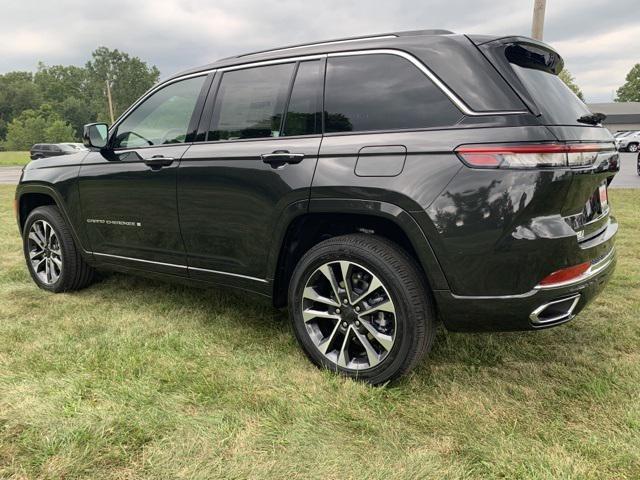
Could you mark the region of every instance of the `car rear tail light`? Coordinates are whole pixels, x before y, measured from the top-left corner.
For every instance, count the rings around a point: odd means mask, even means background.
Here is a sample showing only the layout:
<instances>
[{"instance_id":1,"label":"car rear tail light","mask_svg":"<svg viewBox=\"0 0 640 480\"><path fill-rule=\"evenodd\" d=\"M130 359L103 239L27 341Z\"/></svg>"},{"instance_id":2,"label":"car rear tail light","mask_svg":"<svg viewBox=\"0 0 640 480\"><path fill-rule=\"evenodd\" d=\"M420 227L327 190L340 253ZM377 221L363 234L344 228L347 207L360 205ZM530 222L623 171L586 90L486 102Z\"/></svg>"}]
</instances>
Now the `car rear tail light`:
<instances>
[{"instance_id":1,"label":"car rear tail light","mask_svg":"<svg viewBox=\"0 0 640 480\"><path fill-rule=\"evenodd\" d=\"M485 145L464 145L457 148L456 152L466 165L476 168L513 168L518 169L556 167L570 167L589 166L594 164L599 153L606 151L615 151L614 146L607 144L530 144L496 145L487 144Z\"/></svg>"},{"instance_id":2,"label":"car rear tail light","mask_svg":"<svg viewBox=\"0 0 640 480\"><path fill-rule=\"evenodd\" d=\"M580 264L555 271L540 281L538 285L548 287L552 285L562 284L566 282L569 282L578 278L587 272L591 266L591 262L585 262Z\"/></svg>"}]
</instances>

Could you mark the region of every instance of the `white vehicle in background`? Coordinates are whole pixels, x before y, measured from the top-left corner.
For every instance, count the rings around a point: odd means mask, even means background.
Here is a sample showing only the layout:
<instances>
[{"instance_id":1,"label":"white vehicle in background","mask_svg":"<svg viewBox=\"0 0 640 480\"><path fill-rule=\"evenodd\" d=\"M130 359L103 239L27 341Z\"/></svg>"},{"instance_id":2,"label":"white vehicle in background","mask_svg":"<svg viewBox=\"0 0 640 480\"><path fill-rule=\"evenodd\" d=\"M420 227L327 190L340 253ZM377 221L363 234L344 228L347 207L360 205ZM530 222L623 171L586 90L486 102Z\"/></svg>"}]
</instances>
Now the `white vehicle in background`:
<instances>
[{"instance_id":1,"label":"white vehicle in background","mask_svg":"<svg viewBox=\"0 0 640 480\"><path fill-rule=\"evenodd\" d=\"M640 131L632 131L628 132L625 132L620 135L617 135L615 141L617 149L620 151L638 152L640 144Z\"/></svg>"},{"instance_id":2,"label":"white vehicle in background","mask_svg":"<svg viewBox=\"0 0 640 480\"><path fill-rule=\"evenodd\" d=\"M65 145L75 149L75 150L82 151L88 150L84 145L83 143L64 143L60 145Z\"/></svg>"}]
</instances>

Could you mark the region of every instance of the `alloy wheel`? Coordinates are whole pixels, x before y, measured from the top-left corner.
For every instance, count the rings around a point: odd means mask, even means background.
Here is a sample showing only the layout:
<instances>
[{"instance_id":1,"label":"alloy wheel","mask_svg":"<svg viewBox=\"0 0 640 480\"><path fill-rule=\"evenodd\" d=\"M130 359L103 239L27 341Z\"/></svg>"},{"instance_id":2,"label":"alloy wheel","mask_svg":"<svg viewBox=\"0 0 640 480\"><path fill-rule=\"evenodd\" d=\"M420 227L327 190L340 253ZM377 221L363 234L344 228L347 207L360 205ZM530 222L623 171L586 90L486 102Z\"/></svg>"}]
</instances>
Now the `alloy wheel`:
<instances>
[{"instance_id":1,"label":"alloy wheel","mask_svg":"<svg viewBox=\"0 0 640 480\"><path fill-rule=\"evenodd\" d=\"M369 270L358 264L348 261L334 261L323 264L312 273L306 283L302 297L302 314L307 333L316 347L324 357L342 368L361 370L372 368L384 361L395 344L397 323L394 303L382 281Z\"/></svg>"},{"instance_id":2,"label":"alloy wheel","mask_svg":"<svg viewBox=\"0 0 640 480\"><path fill-rule=\"evenodd\" d=\"M44 220L36 220L31 226L29 231L27 247L29 255L29 260L34 272L42 283L49 285L55 284L62 273L62 257L61 246L57 235L51 224Z\"/></svg>"}]
</instances>

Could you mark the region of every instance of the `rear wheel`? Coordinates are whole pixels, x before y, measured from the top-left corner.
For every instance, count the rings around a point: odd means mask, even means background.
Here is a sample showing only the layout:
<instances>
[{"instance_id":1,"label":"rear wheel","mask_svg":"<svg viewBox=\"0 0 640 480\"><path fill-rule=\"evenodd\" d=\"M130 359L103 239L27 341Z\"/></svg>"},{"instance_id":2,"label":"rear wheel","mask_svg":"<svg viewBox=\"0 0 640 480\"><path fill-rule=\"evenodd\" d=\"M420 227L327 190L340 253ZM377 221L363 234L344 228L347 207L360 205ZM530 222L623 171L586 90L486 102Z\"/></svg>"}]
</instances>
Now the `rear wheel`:
<instances>
[{"instance_id":1,"label":"rear wheel","mask_svg":"<svg viewBox=\"0 0 640 480\"><path fill-rule=\"evenodd\" d=\"M395 244L385 239L369 235L355 234L333 238L320 243L307 252L296 266L289 289L289 308L296 337L307 355L316 365L376 384L395 379L411 370L429 349L435 334L435 316L430 293L420 272L411 258Z\"/></svg>"},{"instance_id":2,"label":"rear wheel","mask_svg":"<svg viewBox=\"0 0 640 480\"><path fill-rule=\"evenodd\" d=\"M90 284L93 278L94 270L82 258L75 244L69 228L56 206L43 206L33 210L27 218L23 231L23 248L26 261L29 271L34 281L40 288L53 292L61 292L81 289Z\"/></svg>"}]
</instances>

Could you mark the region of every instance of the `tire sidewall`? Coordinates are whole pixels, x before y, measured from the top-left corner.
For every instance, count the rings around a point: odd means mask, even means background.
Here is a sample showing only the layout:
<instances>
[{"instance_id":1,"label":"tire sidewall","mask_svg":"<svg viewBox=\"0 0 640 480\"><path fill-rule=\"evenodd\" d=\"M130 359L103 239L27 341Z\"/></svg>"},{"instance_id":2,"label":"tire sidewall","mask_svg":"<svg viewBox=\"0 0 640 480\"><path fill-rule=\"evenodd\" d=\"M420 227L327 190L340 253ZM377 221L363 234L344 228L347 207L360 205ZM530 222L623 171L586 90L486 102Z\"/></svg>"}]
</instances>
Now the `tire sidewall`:
<instances>
[{"instance_id":1,"label":"tire sidewall","mask_svg":"<svg viewBox=\"0 0 640 480\"><path fill-rule=\"evenodd\" d=\"M58 292L63 290L67 276L73 266L69 264L69 260L74 253L70 248L62 232L63 225L59 223L63 221L58 216L51 213L49 208L36 208L27 218L23 231L23 251L29 272L33 280L40 288L53 292ZM29 256L28 243L28 235L32 225L39 220L43 220L47 222L52 226L60 244L62 257L62 271L57 281L52 284L47 284L41 281L37 274L33 269Z\"/></svg>"},{"instance_id":2,"label":"tire sidewall","mask_svg":"<svg viewBox=\"0 0 640 480\"><path fill-rule=\"evenodd\" d=\"M406 356L410 353L412 345L412 334L415 330L416 322L423 319L417 319L410 315L408 309L409 300L401 286L397 273L382 261L377 259L364 249L345 244L339 250L332 246L325 246L319 245L317 249L308 252L300 261L295 271L290 284L289 295L290 316L295 334L308 357L319 366L335 371L339 371L349 376L373 381L377 383L384 381L385 377L392 377L395 372L403 367ZM356 370L339 367L324 356L317 348L308 334L302 315L302 297L304 288L310 276L323 264L343 260L358 264L367 269L381 280L392 299L396 312L396 335L394 344L391 351L383 361L375 367L364 370Z\"/></svg>"}]
</instances>

